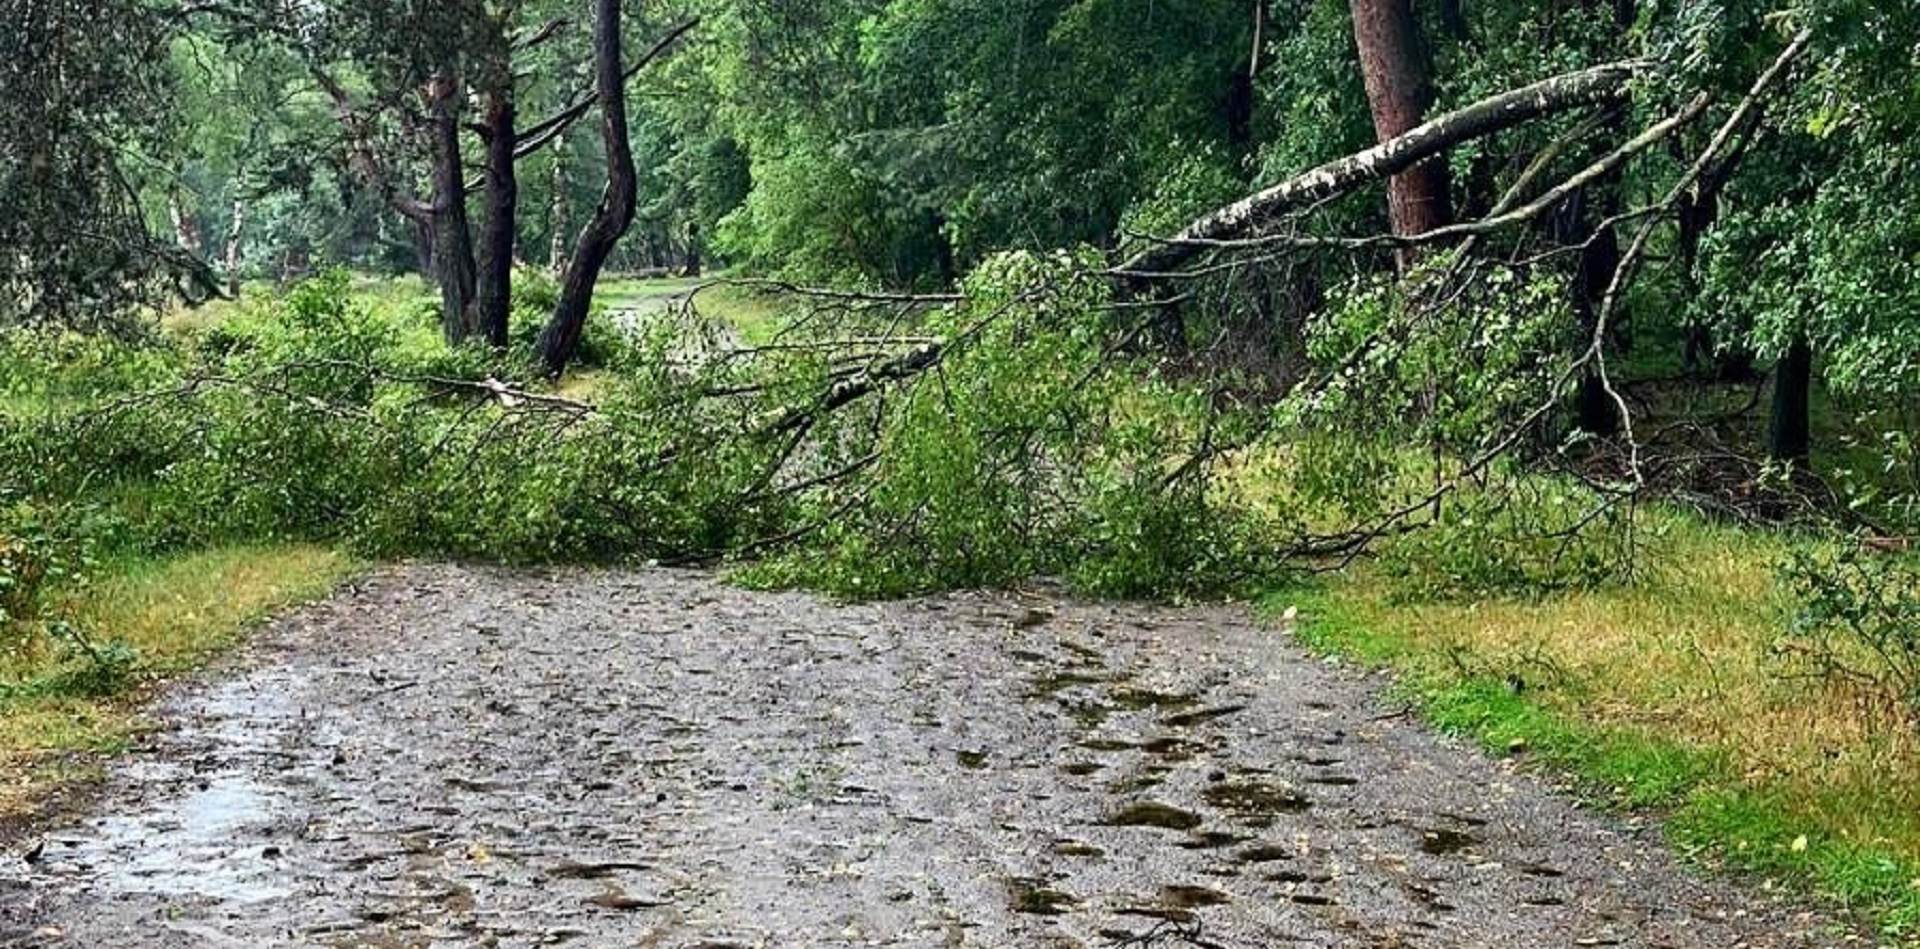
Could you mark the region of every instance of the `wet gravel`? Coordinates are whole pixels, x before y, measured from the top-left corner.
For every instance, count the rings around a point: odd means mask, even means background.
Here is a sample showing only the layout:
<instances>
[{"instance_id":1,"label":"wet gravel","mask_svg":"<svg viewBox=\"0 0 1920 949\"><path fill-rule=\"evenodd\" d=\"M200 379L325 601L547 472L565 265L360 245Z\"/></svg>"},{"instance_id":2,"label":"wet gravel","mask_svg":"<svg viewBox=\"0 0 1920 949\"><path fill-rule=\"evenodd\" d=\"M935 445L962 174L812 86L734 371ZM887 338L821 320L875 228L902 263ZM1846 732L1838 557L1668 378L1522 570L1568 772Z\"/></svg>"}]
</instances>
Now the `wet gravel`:
<instances>
[{"instance_id":1,"label":"wet gravel","mask_svg":"<svg viewBox=\"0 0 1920 949\"><path fill-rule=\"evenodd\" d=\"M32 863L14 855L0 874L0 943L94 947L317 946L1408 946L1822 946L1840 941L1831 921L1679 867L1650 834L1583 810L1536 779L1436 737L1380 698L1378 681L1312 658L1241 610L1071 603L1037 593L952 596L885 605L836 605L807 595L743 592L691 571L521 572L448 566L385 569L348 593L274 623L230 670L174 692L157 712L170 726L116 766L97 805L48 832Z\"/></svg>"}]
</instances>

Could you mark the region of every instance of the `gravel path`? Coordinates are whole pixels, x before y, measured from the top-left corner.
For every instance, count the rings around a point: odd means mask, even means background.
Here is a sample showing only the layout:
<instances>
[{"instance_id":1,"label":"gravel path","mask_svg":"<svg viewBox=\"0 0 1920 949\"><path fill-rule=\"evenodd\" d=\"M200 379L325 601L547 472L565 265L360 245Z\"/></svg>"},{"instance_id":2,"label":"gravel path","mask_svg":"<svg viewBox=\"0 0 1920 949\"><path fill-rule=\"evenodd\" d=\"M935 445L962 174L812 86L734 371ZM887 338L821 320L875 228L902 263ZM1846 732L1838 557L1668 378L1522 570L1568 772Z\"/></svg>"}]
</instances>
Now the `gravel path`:
<instances>
[{"instance_id":1,"label":"gravel path","mask_svg":"<svg viewBox=\"0 0 1920 949\"><path fill-rule=\"evenodd\" d=\"M116 767L93 811L49 832L35 863L12 859L0 882L0 942L90 947L323 946L1114 946L1812 946L1838 943L1830 922L1684 870L1648 835L1582 810L1538 781L1432 735L1379 700L1377 681L1315 659L1237 610L1070 603L1036 595L959 595L897 604L841 606L803 595L743 592L689 571L525 572L442 566L388 568L344 595L273 624L227 674L175 691L158 712L172 726Z\"/></svg>"}]
</instances>

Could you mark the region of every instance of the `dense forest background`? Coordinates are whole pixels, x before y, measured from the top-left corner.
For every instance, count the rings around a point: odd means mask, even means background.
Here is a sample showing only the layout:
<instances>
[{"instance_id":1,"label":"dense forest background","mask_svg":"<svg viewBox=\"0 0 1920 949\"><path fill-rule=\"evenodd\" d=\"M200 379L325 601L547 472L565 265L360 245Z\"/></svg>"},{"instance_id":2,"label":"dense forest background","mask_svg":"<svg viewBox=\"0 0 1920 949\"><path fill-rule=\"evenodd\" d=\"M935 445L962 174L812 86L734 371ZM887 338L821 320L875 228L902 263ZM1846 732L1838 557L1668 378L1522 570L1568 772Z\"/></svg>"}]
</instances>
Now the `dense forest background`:
<instances>
[{"instance_id":1,"label":"dense forest background","mask_svg":"<svg viewBox=\"0 0 1920 949\"><path fill-rule=\"evenodd\" d=\"M101 623L94 590L188 557L345 556L723 564L739 581L870 597L1056 577L1088 595L1268 598L1321 647L1395 665L1453 726L1583 773L1626 803L1677 810L1676 831L1740 864L1798 876L1904 927L1920 917L1920 573L1909 547L1920 517L1920 7L1857 0L756 0L329 0L0 0L0 422L0 600L21 696L111 690L167 649Z\"/></svg>"}]
</instances>

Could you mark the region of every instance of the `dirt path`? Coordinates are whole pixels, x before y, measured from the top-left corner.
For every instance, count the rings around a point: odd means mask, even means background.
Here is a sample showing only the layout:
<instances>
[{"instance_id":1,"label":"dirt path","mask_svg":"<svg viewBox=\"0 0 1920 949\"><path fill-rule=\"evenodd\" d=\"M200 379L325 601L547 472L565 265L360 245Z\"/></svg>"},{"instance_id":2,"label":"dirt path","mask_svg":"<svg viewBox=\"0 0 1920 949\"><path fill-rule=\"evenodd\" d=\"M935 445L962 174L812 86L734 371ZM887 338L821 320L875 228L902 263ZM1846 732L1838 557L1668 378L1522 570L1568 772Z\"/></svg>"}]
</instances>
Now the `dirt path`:
<instances>
[{"instance_id":1,"label":"dirt path","mask_svg":"<svg viewBox=\"0 0 1920 949\"><path fill-rule=\"evenodd\" d=\"M1437 738L1378 702L1375 683L1314 659L1236 611L1063 604L1008 596L957 596L896 605L834 606L806 596L740 592L698 574L655 571L536 574L437 566L389 569L349 594L273 625L231 676L178 692L161 711L175 726L116 769L94 814L50 832L37 863L11 859L0 882L0 942L98 947L337 946L1369 946L1803 946L1837 942L1821 920L1685 872L1644 835L1578 809L1534 780Z\"/></svg>"}]
</instances>

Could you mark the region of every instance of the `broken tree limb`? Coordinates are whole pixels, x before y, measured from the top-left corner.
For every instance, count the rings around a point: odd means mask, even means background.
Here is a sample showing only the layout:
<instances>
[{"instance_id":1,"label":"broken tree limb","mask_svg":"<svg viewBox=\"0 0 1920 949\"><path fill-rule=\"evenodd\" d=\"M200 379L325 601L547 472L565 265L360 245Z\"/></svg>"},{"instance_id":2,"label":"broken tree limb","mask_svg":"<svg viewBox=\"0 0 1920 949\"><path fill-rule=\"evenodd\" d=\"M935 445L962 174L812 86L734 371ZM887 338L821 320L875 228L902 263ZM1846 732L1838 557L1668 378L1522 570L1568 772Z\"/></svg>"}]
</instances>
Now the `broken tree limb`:
<instances>
[{"instance_id":1,"label":"broken tree limb","mask_svg":"<svg viewBox=\"0 0 1920 949\"><path fill-rule=\"evenodd\" d=\"M1611 63L1553 77L1482 100L1422 124L1382 144L1330 162L1205 215L1156 246L1141 251L1113 271L1119 277L1161 273L1177 269L1217 241L1243 236L1291 211L1389 177L1460 144L1571 108L1625 99L1629 92L1629 81L1649 67L1649 61L1635 60Z\"/></svg>"}]
</instances>

